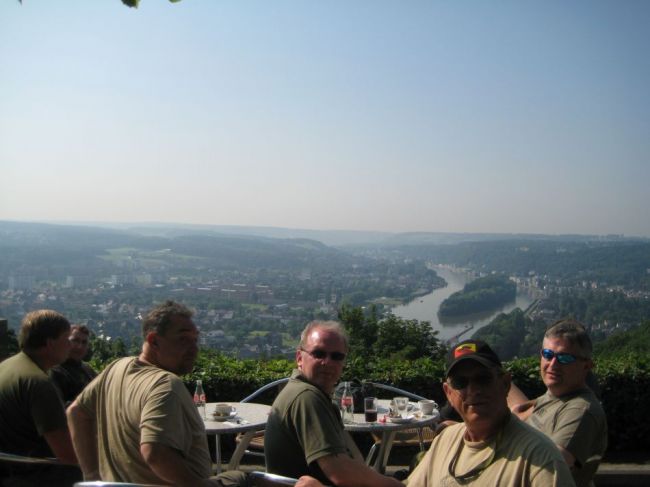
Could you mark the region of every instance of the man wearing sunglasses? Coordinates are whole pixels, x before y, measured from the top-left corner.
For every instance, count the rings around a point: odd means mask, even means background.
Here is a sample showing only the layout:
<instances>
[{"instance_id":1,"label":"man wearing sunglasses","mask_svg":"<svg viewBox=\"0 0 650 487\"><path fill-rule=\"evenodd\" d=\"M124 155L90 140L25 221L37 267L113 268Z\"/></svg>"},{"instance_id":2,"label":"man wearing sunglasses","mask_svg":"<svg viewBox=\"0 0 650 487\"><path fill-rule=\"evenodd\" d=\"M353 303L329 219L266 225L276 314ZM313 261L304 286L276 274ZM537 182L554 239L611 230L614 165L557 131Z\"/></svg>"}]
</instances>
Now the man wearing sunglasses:
<instances>
[{"instance_id":1,"label":"man wearing sunglasses","mask_svg":"<svg viewBox=\"0 0 650 487\"><path fill-rule=\"evenodd\" d=\"M510 375L502 369L500 359L486 343L478 340L466 340L453 347L447 361L446 381L443 386L447 399L464 421L448 426L435 437L427 453L405 482L407 486L416 487L493 486L532 487L574 486L571 474L561 455L548 437L517 419L509 410L506 398L510 384ZM314 477L300 477L296 487L323 487Z\"/></svg>"},{"instance_id":2,"label":"man wearing sunglasses","mask_svg":"<svg viewBox=\"0 0 650 487\"><path fill-rule=\"evenodd\" d=\"M562 320L555 323L546 331L540 353L540 370L542 379L547 388L545 394L529 402L521 391L514 387L509 397L509 403L514 413L550 437L557 445L570 468L577 486L582 487L593 485L593 477L605 452L607 444L607 426L605 414L595 394L587 385L587 377L593 367L592 355L592 343L583 325L573 320Z\"/></svg>"},{"instance_id":3,"label":"man wearing sunglasses","mask_svg":"<svg viewBox=\"0 0 650 487\"><path fill-rule=\"evenodd\" d=\"M509 373L505 372L497 355L485 342L478 340L465 340L452 348L447 361L446 380L442 386L449 402L462 418L463 422L446 427L436 437L427 453L407 480L409 486L503 485L516 486L569 486L574 485L568 468L559 452L547 437L519 420L509 411L507 397L511 382Z\"/></svg>"},{"instance_id":4,"label":"man wearing sunglasses","mask_svg":"<svg viewBox=\"0 0 650 487\"><path fill-rule=\"evenodd\" d=\"M274 402L265 430L265 455L268 472L296 478L309 475L312 482L316 479L327 485L363 487L391 487L403 485L395 479L384 476L367 466L352 439L344 429L339 410L332 402L332 394L341 376L348 351L348 342L345 332L339 323L331 321L315 321L308 324L303 332L296 353L296 367L291 378Z\"/></svg>"}]
</instances>

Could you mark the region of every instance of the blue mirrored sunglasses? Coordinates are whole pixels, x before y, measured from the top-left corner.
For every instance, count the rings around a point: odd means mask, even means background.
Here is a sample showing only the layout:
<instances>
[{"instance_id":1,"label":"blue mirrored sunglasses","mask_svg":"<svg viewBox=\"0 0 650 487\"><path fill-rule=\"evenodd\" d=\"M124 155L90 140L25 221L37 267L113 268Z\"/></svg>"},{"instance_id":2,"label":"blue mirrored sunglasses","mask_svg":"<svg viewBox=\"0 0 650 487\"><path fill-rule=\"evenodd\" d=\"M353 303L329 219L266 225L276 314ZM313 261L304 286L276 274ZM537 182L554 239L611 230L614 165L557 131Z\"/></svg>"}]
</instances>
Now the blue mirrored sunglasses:
<instances>
[{"instance_id":1,"label":"blue mirrored sunglasses","mask_svg":"<svg viewBox=\"0 0 650 487\"><path fill-rule=\"evenodd\" d=\"M584 360L584 358L568 353L557 353L550 349L545 348L541 350L541 355L545 360L550 361L555 357L557 358L557 362L564 365L572 363L579 359Z\"/></svg>"}]
</instances>

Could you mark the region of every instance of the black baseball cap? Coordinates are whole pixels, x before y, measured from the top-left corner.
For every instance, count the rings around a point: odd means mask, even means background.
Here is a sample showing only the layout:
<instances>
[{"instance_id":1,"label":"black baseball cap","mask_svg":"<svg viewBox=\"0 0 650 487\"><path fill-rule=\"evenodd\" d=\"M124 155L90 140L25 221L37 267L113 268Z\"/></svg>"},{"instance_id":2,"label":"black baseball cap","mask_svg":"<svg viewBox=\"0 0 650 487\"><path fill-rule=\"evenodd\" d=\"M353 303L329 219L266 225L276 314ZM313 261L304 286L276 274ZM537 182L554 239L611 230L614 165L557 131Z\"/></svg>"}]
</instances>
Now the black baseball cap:
<instances>
[{"instance_id":1,"label":"black baseball cap","mask_svg":"<svg viewBox=\"0 0 650 487\"><path fill-rule=\"evenodd\" d=\"M473 340L465 340L453 346L449 352L447 360L446 377L448 377L451 371L459 362L467 360L474 360L485 366L490 368L495 367L502 367L501 361L494 351L489 346L486 342L479 340Z\"/></svg>"}]
</instances>

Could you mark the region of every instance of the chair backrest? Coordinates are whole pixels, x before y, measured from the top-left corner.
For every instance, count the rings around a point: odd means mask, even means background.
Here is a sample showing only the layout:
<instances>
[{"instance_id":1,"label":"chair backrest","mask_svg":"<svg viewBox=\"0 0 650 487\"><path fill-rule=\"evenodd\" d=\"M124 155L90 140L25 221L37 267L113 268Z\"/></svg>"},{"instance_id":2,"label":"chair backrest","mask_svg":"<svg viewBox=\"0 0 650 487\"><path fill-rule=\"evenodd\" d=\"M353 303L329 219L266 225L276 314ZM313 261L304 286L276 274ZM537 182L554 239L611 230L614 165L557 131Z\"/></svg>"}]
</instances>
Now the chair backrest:
<instances>
[{"instance_id":1,"label":"chair backrest","mask_svg":"<svg viewBox=\"0 0 650 487\"><path fill-rule=\"evenodd\" d=\"M271 388L277 387L284 384L289 381L288 377L276 380L261 387L248 396L239 402L247 403L245 402L250 402L268 390L273 389Z\"/></svg>"},{"instance_id":2,"label":"chair backrest","mask_svg":"<svg viewBox=\"0 0 650 487\"><path fill-rule=\"evenodd\" d=\"M12 463L33 464L60 465L65 465L58 460L58 459L50 457L45 458L31 457L25 456L2 452L0 452L0 462Z\"/></svg>"},{"instance_id":3,"label":"chair backrest","mask_svg":"<svg viewBox=\"0 0 650 487\"><path fill-rule=\"evenodd\" d=\"M410 392L404 390L393 386L380 383L366 381L365 383L379 389L383 389L391 392L396 394L400 396L404 396L417 401L426 399L426 398Z\"/></svg>"},{"instance_id":4,"label":"chair backrest","mask_svg":"<svg viewBox=\"0 0 650 487\"><path fill-rule=\"evenodd\" d=\"M84 481L80 482L76 482L73 487L157 487L153 485L143 484L128 483L108 481Z\"/></svg>"},{"instance_id":5,"label":"chair backrest","mask_svg":"<svg viewBox=\"0 0 650 487\"><path fill-rule=\"evenodd\" d=\"M296 479L273 474L259 471L254 471L249 474L249 479L252 486L259 487L291 486L295 485L298 480Z\"/></svg>"}]
</instances>

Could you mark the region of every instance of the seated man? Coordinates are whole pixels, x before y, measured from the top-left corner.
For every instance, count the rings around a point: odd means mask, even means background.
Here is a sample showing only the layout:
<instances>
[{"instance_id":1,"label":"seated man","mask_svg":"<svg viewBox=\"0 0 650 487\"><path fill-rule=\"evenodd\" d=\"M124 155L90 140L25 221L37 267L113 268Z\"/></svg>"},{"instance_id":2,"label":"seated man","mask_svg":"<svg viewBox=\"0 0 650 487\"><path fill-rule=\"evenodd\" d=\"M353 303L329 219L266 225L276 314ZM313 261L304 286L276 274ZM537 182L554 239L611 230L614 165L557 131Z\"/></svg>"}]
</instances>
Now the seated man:
<instances>
[{"instance_id":1,"label":"seated man","mask_svg":"<svg viewBox=\"0 0 650 487\"><path fill-rule=\"evenodd\" d=\"M49 371L50 377L61 394L63 401L66 406L70 404L78 395L92 380L98 374L87 363L83 361L88 352L89 344L89 329L84 325L71 325L70 342L71 345L68 359L61 364L54 367Z\"/></svg>"},{"instance_id":2,"label":"seated man","mask_svg":"<svg viewBox=\"0 0 650 487\"><path fill-rule=\"evenodd\" d=\"M500 360L486 343L476 340L467 340L455 346L450 352L447 364L446 381L443 386L447 398L462 418L463 422L448 426L435 437L425 456L406 481L407 485L415 487L490 486L530 487L574 486L570 472L560 453L548 437L522 422L509 411L506 398L510 384L510 375L502 369ZM315 487L320 485L313 477L301 477L297 487Z\"/></svg>"},{"instance_id":3,"label":"seated man","mask_svg":"<svg viewBox=\"0 0 650 487\"><path fill-rule=\"evenodd\" d=\"M591 341L584 327L578 322L571 320L563 320L554 324L546 331L542 346L540 366L541 377L548 390L545 394L531 401L527 399L519 389L514 388L509 397L509 403L513 411L521 418L550 437L557 445L571 469L576 485L580 487L593 485L592 480L606 449L607 441L607 424L604 411L595 395L586 383L588 375L593 366Z\"/></svg>"},{"instance_id":4,"label":"seated man","mask_svg":"<svg viewBox=\"0 0 650 487\"><path fill-rule=\"evenodd\" d=\"M48 369L64 361L68 357L70 325L67 319L56 311L40 310L28 313L22 321L18 339L21 352L0 363L0 450L7 453L37 457L55 457L64 463L77 464L66 422L64 407L55 387L47 374ZM8 467L5 463L2 485L68 485L82 478L78 467L39 465L24 465Z\"/></svg>"},{"instance_id":5,"label":"seated man","mask_svg":"<svg viewBox=\"0 0 650 487\"><path fill-rule=\"evenodd\" d=\"M170 301L153 308L143 321L142 328L144 342L139 357L122 358L109 365L79 396L68 409L68 420L74 445L86 480L101 480L181 486L245 485L245 475L240 472L228 472L210 480L211 464L204 424L184 383L178 376L192 371L198 352L198 330L191 318L193 313L183 305Z\"/></svg>"},{"instance_id":6,"label":"seated man","mask_svg":"<svg viewBox=\"0 0 650 487\"><path fill-rule=\"evenodd\" d=\"M363 487L401 486L396 479L384 476L365 465L356 446L344 429L339 410L332 402L332 393L342 373L345 357L348 351L347 337L339 323L314 321L308 324L301 336L301 340L296 353L297 368L286 386L274 401L265 432L265 451L267 470L273 473L296 478L302 475L312 475L328 485Z\"/></svg>"}]
</instances>

